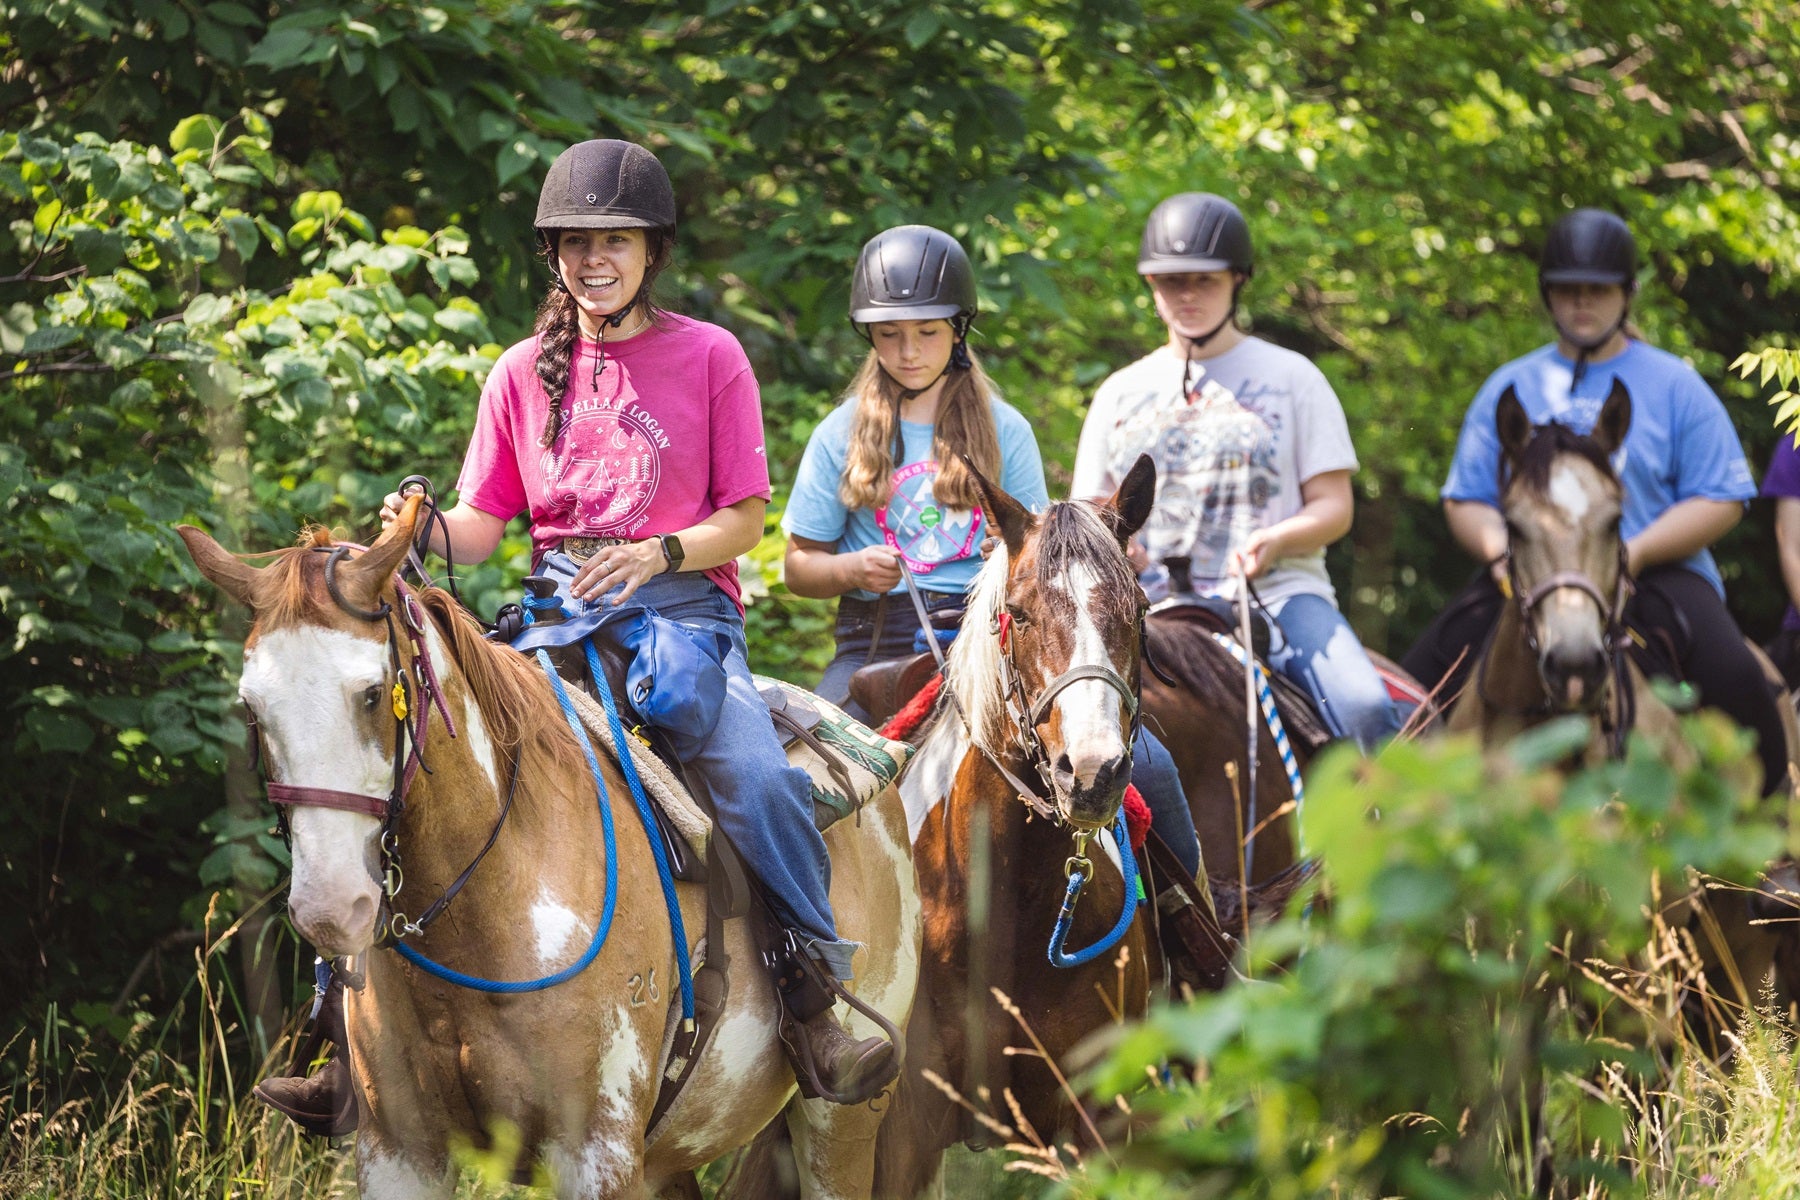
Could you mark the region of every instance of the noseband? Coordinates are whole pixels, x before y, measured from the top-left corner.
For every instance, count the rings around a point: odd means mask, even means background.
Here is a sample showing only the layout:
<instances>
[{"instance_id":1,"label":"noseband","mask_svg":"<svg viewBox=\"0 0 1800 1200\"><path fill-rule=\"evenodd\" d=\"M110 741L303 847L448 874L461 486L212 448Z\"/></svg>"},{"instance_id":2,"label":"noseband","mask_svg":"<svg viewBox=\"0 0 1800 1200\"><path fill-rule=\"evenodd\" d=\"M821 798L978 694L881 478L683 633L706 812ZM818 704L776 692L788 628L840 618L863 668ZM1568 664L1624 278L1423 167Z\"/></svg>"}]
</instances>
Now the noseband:
<instances>
[{"instance_id":1,"label":"noseband","mask_svg":"<svg viewBox=\"0 0 1800 1200\"><path fill-rule=\"evenodd\" d=\"M1567 589L1583 593L1594 601L1604 622L1604 644L1610 655L1622 647L1624 636L1624 610L1632 589L1625 546L1623 540L1618 543L1617 577L1613 596L1609 600L1586 572L1568 570L1555 572L1527 588L1521 588L1515 560L1509 547L1506 554L1508 584L1517 603L1523 634L1533 655L1539 655L1540 648L1531 617L1535 609L1554 592Z\"/></svg>"},{"instance_id":2,"label":"noseband","mask_svg":"<svg viewBox=\"0 0 1800 1200\"><path fill-rule=\"evenodd\" d=\"M1033 700L1027 697L1013 654L1011 614L1003 610L994 617L992 630L1000 645L1006 711L1016 725L1025 755L1041 782L1042 792L1026 787L1002 766L1001 771L1032 807L1055 819L1054 805L1048 805L1048 813L1037 802L1054 793L1054 772L1037 728L1047 717L1051 707L1062 691L1081 680L1097 680L1117 692L1124 701L1129 718L1124 754L1129 763L1141 720L1140 701L1136 689L1109 665L1081 664L1061 673ZM1140 613L1138 640L1141 645L1143 617Z\"/></svg>"}]
</instances>

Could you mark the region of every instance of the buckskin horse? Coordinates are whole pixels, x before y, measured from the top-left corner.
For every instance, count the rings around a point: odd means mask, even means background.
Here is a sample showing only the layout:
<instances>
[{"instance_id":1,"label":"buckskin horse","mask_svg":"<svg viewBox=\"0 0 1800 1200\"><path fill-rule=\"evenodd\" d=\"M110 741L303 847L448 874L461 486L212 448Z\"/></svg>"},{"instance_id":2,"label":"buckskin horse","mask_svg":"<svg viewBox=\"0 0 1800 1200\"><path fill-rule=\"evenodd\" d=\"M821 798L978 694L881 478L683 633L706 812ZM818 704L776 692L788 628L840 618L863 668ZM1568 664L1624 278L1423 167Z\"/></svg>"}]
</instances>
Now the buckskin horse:
<instances>
[{"instance_id":1,"label":"buckskin horse","mask_svg":"<svg viewBox=\"0 0 1800 1200\"><path fill-rule=\"evenodd\" d=\"M736 963L725 1011L686 1084L653 1131L647 1129L679 1022L676 955L693 956L694 945L676 946L649 835L630 812L626 781L609 755L597 755L602 790L545 674L527 657L491 641L445 591L407 588L394 573L410 548L418 499L365 554L316 529L258 570L191 526L179 530L203 575L253 611L240 690L258 732L274 799L290 811L293 868L289 908L295 927L325 955L366 955L365 985L346 996L350 1055L358 1085L357 1181L365 1197L452 1195L451 1140L484 1143L504 1123L549 1164L562 1197L698 1196L693 1169L743 1143L786 1109L808 1194L867 1195L878 1112L800 1100L777 1038L775 993L742 920L727 922L725 940ZM912 1003L917 967L918 904L902 803L892 787L825 837L833 858L831 900L845 936L867 943L857 969L858 996L903 1024ZM403 930L408 958L377 947L377 937L406 922L397 897L441 898L473 861L454 906L422 930ZM491 981L567 979L537 991L490 992L452 985L414 965L418 956ZM677 884L686 931L704 928L704 895L696 885Z\"/></svg>"},{"instance_id":2,"label":"buckskin horse","mask_svg":"<svg viewBox=\"0 0 1800 1200\"><path fill-rule=\"evenodd\" d=\"M1510 598L1448 718L1451 731L1476 731L1484 745L1499 746L1519 732L1561 715L1584 715L1592 730L1583 756L1589 763L1624 753L1625 739L1634 729L1665 747L1679 760L1683 749L1677 716L1653 691L1630 651L1625 609L1631 586L1619 524L1624 492L1610 462L1631 425L1631 399L1624 386L1616 381L1588 436L1557 423L1535 427L1510 388L1497 402L1496 425L1505 475L1500 504L1510 533L1506 562ZM1767 887L1761 897L1699 891L1674 901L1691 909L1685 923L1692 929L1705 972L1705 994L1689 993L1688 1010L1699 1031L1708 1037L1735 1012L1761 1001L1760 989L1773 968L1794 955L1793 910ZM1783 712L1789 762L1795 761L1800 738L1791 709ZM1772 900L1782 922L1758 921L1757 899ZM1785 990L1793 991L1792 969L1776 972Z\"/></svg>"}]
</instances>

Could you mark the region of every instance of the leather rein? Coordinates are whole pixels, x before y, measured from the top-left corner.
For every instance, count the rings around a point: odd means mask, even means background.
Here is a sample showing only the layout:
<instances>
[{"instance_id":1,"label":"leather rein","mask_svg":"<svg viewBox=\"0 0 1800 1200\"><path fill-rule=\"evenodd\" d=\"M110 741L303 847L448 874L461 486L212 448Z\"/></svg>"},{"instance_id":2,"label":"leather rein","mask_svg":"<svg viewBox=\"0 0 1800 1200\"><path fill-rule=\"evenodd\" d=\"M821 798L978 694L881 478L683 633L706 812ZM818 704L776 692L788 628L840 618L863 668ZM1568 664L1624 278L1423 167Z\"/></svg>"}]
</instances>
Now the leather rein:
<instances>
[{"instance_id":1,"label":"leather rein","mask_svg":"<svg viewBox=\"0 0 1800 1200\"><path fill-rule=\"evenodd\" d=\"M1526 588L1522 587L1510 545L1505 554L1507 586L1518 612L1522 636L1534 661L1541 658L1541 648L1532 620L1532 613L1551 595L1560 590L1576 590L1594 601L1604 622L1603 644L1608 660L1608 673L1613 695L1610 713L1600 717L1611 757L1623 757L1625 739L1635 721L1635 697L1628 680L1625 651L1630 639L1623 613L1633 590L1625 544L1620 539L1617 551L1617 575L1613 594L1609 599L1587 573L1576 570L1556 571ZM1484 653L1478 667L1477 690L1483 702L1497 711L1510 711L1492 700L1485 689L1489 654ZM1547 693L1544 702L1535 708L1520 710L1523 715L1552 715L1557 711Z\"/></svg>"},{"instance_id":2,"label":"leather rein","mask_svg":"<svg viewBox=\"0 0 1800 1200\"><path fill-rule=\"evenodd\" d=\"M399 621L396 628L396 606L383 599L377 609L363 609L347 599L337 580L337 568L350 552L367 549L347 542L318 550L328 553L324 569L326 589L341 611L367 622L385 622L392 675L391 708L395 724L392 783L386 796L296 785L269 779L265 785L269 800L278 807L284 839L288 832L285 808L318 807L365 814L380 820L381 873L383 894L392 915L378 933L377 945L385 946L421 931L441 914L494 845L510 811L518 782L518 758L510 764L508 789L494 827L480 851L445 892L414 921L393 906L405 883L396 824L406 809L406 795L420 771L432 773L424 755L431 711L436 709L450 738L458 737L429 649L424 611L415 594L397 574L394 578ZM260 731L252 714L249 722L256 746L254 766L261 764ZM409 662L402 663L402 636L410 648Z\"/></svg>"}]
</instances>

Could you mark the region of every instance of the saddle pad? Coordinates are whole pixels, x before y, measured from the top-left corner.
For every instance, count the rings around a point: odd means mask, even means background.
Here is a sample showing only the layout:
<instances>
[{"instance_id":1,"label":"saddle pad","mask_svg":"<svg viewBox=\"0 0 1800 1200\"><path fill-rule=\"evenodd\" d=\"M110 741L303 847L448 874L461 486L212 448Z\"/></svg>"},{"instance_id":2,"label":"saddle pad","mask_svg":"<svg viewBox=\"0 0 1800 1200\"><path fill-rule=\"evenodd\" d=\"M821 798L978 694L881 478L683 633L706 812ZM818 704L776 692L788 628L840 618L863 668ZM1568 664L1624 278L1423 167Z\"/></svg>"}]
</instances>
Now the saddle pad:
<instances>
[{"instance_id":1,"label":"saddle pad","mask_svg":"<svg viewBox=\"0 0 1800 1200\"><path fill-rule=\"evenodd\" d=\"M649 797L663 812L702 863L706 860L711 821L670 769L653 751L627 734L628 751ZM610 725L600 704L582 688L569 686L567 693L590 737L619 762L619 749L613 741Z\"/></svg>"},{"instance_id":2,"label":"saddle pad","mask_svg":"<svg viewBox=\"0 0 1800 1200\"><path fill-rule=\"evenodd\" d=\"M783 738L790 764L806 771L812 782L815 822L820 832L852 814L894 782L916 749L911 745L885 738L814 694L795 685L767 677L755 676L756 685L775 717L777 731Z\"/></svg>"}]
</instances>

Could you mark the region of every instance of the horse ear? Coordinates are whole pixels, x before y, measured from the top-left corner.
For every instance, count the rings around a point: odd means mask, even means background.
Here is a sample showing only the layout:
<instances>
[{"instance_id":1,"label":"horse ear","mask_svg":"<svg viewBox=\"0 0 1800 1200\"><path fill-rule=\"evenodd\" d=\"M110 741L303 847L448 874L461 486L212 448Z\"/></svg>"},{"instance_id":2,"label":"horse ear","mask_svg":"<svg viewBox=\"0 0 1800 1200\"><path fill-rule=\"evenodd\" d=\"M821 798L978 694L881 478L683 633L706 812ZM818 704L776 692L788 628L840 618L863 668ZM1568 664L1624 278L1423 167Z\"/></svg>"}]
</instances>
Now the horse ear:
<instances>
[{"instance_id":1,"label":"horse ear","mask_svg":"<svg viewBox=\"0 0 1800 1200\"><path fill-rule=\"evenodd\" d=\"M197 527L183 524L176 528L201 574L235 600L248 607L253 607L258 571L222 547L219 543Z\"/></svg>"},{"instance_id":2,"label":"horse ear","mask_svg":"<svg viewBox=\"0 0 1800 1200\"><path fill-rule=\"evenodd\" d=\"M404 501L398 515L367 552L341 565L338 570L346 598L358 608L377 609L383 590L413 545L412 539L418 511L423 501L423 492L415 492Z\"/></svg>"},{"instance_id":3,"label":"horse ear","mask_svg":"<svg viewBox=\"0 0 1800 1200\"><path fill-rule=\"evenodd\" d=\"M1632 402L1629 392L1621 380L1615 377L1609 394L1601 409L1590 436L1599 446L1609 459L1624 441L1632 421Z\"/></svg>"},{"instance_id":4,"label":"horse ear","mask_svg":"<svg viewBox=\"0 0 1800 1200\"><path fill-rule=\"evenodd\" d=\"M1010 558L1016 559L1023 546L1032 518L1027 509L997 485L989 481L966 454L959 453L958 457L974 480L981 495L986 516L991 526L997 527L1006 546Z\"/></svg>"},{"instance_id":5,"label":"horse ear","mask_svg":"<svg viewBox=\"0 0 1800 1200\"><path fill-rule=\"evenodd\" d=\"M1530 418L1512 385L1508 385L1498 400L1496 411L1496 429L1504 457L1515 460L1521 455L1533 436L1533 428Z\"/></svg>"},{"instance_id":6,"label":"horse ear","mask_svg":"<svg viewBox=\"0 0 1800 1200\"><path fill-rule=\"evenodd\" d=\"M1156 489L1156 473L1154 463L1148 453L1140 455L1114 495L1106 502L1102 510L1122 546L1144 525L1154 505Z\"/></svg>"}]
</instances>

